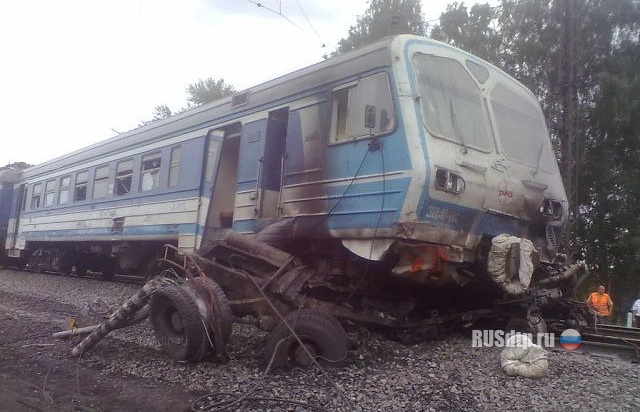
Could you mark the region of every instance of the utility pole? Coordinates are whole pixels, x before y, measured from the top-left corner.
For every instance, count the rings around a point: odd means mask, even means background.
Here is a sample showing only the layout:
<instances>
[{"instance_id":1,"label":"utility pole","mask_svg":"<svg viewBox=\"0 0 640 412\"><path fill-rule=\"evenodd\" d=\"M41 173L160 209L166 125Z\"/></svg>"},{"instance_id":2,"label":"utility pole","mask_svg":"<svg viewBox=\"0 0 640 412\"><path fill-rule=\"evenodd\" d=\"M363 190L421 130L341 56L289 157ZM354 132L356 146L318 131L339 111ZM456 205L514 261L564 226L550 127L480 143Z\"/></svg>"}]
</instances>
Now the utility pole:
<instances>
[{"instance_id":1,"label":"utility pole","mask_svg":"<svg viewBox=\"0 0 640 412\"><path fill-rule=\"evenodd\" d=\"M557 0L557 19L560 30L560 43L558 63L558 89L560 104L560 120L558 130L560 142L560 168L569 204L569 220L567 234L563 248L567 254L577 253L578 249L577 240L577 197L578 183L577 179L578 155L577 135L578 129L578 116L577 112L578 94L578 73L577 22L578 0Z\"/></svg>"}]
</instances>

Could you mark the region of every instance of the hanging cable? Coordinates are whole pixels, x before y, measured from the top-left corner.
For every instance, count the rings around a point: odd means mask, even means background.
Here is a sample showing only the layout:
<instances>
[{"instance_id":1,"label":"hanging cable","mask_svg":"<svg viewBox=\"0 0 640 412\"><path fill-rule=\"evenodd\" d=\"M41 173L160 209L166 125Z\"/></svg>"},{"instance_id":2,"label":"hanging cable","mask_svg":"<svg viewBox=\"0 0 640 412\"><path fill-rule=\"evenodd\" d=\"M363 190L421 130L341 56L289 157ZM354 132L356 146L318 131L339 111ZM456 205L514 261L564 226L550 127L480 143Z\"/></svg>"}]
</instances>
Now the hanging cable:
<instances>
[{"instance_id":1,"label":"hanging cable","mask_svg":"<svg viewBox=\"0 0 640 412\"><path fill-rule=\"evenodd\" d=\"M368 146L369 150L366 152L379 150L381 155L382 179L382 200L381 209L378 215L378 218L374 230L373 239L371 243L368 261L362 275L350 294L347 298L344 303L347 304L355 294L367 276L371 265L371 258L373 254L373 251L378 230L383 217L385 207L386 187L386 175L384 153L382 144L376 136L373 136Z\"/></svg>"}]
</instances>

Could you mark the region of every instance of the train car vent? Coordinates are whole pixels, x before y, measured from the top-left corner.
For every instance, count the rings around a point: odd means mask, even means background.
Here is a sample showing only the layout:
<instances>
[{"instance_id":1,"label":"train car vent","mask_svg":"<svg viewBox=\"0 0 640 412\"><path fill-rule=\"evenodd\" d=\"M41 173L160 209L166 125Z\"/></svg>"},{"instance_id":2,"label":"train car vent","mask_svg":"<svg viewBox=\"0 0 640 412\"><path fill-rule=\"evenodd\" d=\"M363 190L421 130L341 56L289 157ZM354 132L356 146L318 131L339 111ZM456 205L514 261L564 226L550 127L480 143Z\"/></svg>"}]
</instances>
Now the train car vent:
<instances>
[{"instance_id":1,"label":"train car vent","mask_svg":"<svg viewBox=\"0 0 640 412\"><path fill-rule=\"evenodd\" d=\"M110 231L111 231L112 234L122 234L123 232L124 222L125 218L123 217L117 217L113 219L113 223Z\"/></svg>"},{"instance_id":2,"label":"train car vent","mask_svg":"<svg viewBox=\"0 0 640 412\"><path fill-rule=\"evenodd\" d=\"M232 107L236 107L241 106L247 104L248 100L248 95L249 95L248 91L247 91L235 94L232 98L231 105Z\"/></svg>"}]
</instances>

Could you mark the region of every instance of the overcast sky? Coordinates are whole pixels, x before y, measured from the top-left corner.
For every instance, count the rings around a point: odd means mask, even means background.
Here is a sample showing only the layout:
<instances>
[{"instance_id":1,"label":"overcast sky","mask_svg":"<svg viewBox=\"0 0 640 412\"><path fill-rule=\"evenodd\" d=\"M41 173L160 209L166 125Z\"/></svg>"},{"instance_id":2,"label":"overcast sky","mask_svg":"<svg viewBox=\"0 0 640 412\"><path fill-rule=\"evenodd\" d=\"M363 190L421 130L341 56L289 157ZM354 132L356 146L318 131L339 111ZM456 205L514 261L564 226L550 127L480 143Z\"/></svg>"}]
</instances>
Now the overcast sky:
<instances>
[{"instance_id":1,"label":"overcast sky","mask_svg":"<svg viewBox=\"0 0 640 412\"><path fill-rule=\"evenodd\" d=\"M136 127L142 120L151 119L154 106L165 104L175 110L187 105L185 87L207 77L220 78L240 90L322 60L322 56L331 52L368 7L368 0L259 0L265 7L258 7L253 0L1 0L0 6L0 166L19 161L35 164L57 157ZM422 0L425 20L437 19L452 0ZM285 18L267 9L281 12ZM465 1L469 6L477 1Z\"/></svg>"}]
</instances>

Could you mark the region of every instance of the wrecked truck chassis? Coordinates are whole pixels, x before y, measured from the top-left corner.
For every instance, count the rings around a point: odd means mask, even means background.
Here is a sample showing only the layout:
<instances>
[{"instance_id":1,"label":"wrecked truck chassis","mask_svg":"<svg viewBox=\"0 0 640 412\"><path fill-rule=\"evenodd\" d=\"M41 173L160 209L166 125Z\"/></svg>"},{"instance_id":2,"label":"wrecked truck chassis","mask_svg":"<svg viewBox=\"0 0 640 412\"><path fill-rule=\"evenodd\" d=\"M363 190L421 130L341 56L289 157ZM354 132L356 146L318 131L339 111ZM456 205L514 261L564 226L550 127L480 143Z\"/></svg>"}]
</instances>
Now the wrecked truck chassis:
<instances>
[{"instance_id":1,"label":"wrecked truck chassis","mask_svg":"<svg viewBox=\"0 0 640 412\"><path fill-rule=\"evenodd\" d=\"M434 306L416 308L412 298L421 298L421 293L406 296L400 293L402 301L393 298L394 293L386 293L387 300L373 295L368 291L351 300L358 286L332 285L320 272L302 264L295 256L254 238L230 231L195 253L184 253L172 245L165 245L163 257L154 261L148 272L148 282L105 322L89 334L73 351L73 356L79 356L112 330L127 326L144 310L149 316L155 333L167 354L177 360L197 362L213 352L222 360L228 360L225 345L230 339L232 321L248 321L269 332L264 348L269 367L284 368L309 365L319 361L337 364L347 358L348 338L344 327L358 325L380 328L392 337L407 343L445 337L452 331L468 328L515 329L509 322L515 319L521 321L516 330L532 333L546 333L548 321L550 331L586 325L585 304L562 297L567 279L571 279L579 272L578 267L548 266L538 274L538 281L548 279L546 288L532 284L527 293L506 299L495 299L483 306L477 303L467 311L461 307L450 309L428 309ZM318 294L318 284L324 289Z\"/></svg>"},{"instance_id":2,"label":"wrecked truck chassis","mask_svg":"<svg viewBox=\"0 0 640 412\"><path fill-rule=\"evenodd\" d=\"M557 316L547 307L560 307L559 314L570 319L575 318L562 297L558 299L542 288L516 299L498 301L491 307L442 313L434 309L421 318L412 318L396 315L382 307L361 308L351 302L337 303L309 295L305 287L318 275L311 269L304 266L295 256L250 237L230 231L225 233L222 240L209 244L195 253L180 253L174 246L166 245L164 257L156 261L157 268L172 267L185 276L208 276L220 285L228 297L235 317L252 316L257 319L257 326L267 331L272 329L284 314L303 308L315 310L352 323L384 328L396 332L396 337L408 341L440 337L451 329L472 325L477 319L503 319L510 316L519 317L527 321L529 331L546 333L546 324L538 325L542 313L554 320L554 325L558 324ZM546 284L553 288L575 274L579 268L575 266L565 271L561 271L548 276ZM354 292L343 288L340 292Z\"/></svg>"},{"instance_id":3,"label":"wrecked truck chassis","mask_svg":"<svg viewBox=\"0 0 640 412\"><path fill-rule=\"evenodd\" d=\"M301 266L293 256L244 236L230 232L224 242L213 243L198 253L180 253L180 263L170 259L171 251L178 252L174 246L165 245L165 257L156 261L157 267L173 267L186 276L208 276L220 284L229 298L229 303L237 316L253 315L258 319L257 326L270 331L282 314L301 308L316 310L329 315L359 324L395 329L409 329L423 332L435 338L439 333L435 329L426 333L425 329L471 321L477 318L503 315L504 311L492 309L482 309L441 315L436 309L429 312L430 318L420 319L405 319L392 316L381 310L358 309L350 305L343 305L307 296L302 289L316 275L313 271Z\"/></svg>"}]
</instances>

